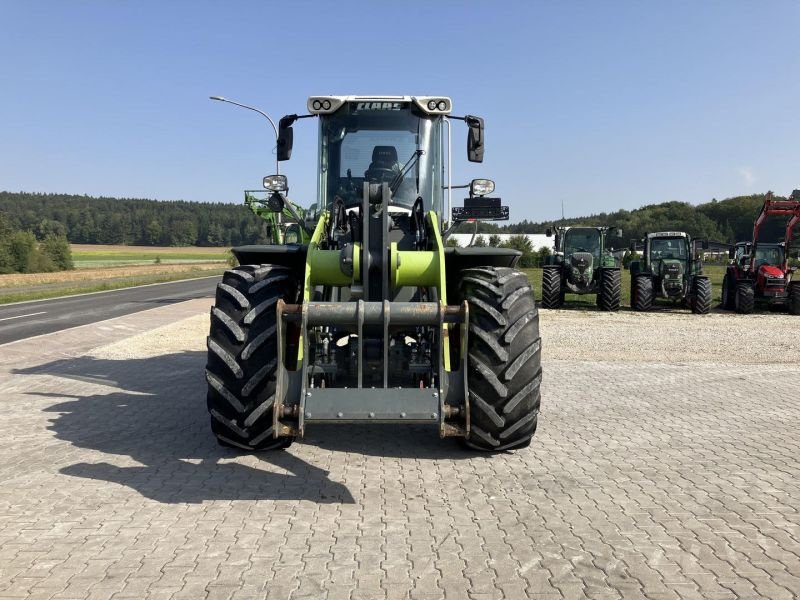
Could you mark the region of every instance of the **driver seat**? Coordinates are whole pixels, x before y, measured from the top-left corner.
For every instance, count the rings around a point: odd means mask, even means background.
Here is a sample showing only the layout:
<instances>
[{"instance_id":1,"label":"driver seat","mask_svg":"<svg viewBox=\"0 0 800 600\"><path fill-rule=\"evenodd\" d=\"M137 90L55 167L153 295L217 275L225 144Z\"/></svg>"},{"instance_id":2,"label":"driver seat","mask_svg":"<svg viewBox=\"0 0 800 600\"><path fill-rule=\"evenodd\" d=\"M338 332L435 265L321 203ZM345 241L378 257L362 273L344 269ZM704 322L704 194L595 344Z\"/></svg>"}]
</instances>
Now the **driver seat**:
<instances>
[{"instance_id":1,"label":"driver seat","mask_svg":"<svg viewBox=\"0 0 800 600\"><path fill-rule=\"evenodd\" d=\"M379 183L388 182L396 175L400 173L400 168L397 151L394 146L375 146L372 153L372 161L365 173L365 181L372 183ZM392 172L390 177L388 172Z\"/></svg>"}]
</instances>

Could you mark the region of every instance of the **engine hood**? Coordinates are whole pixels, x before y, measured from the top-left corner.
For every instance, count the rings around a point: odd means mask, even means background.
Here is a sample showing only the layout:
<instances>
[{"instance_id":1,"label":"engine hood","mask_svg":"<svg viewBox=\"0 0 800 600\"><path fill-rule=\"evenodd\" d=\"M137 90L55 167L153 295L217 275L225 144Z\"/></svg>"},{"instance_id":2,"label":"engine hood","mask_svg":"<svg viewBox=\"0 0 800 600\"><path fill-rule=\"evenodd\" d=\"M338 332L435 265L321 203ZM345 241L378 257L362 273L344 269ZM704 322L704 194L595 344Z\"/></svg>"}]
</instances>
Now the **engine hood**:
<instances>
[{"instance_id":1,"label":"engine hood","mask_svg":"<svg viewBox=\"0 0 800 600\"><path fill-rule=\"evenodd\" d=\"M759 274L763 275L767 277L776 278L780 278L784 277L784 272L778 267L771 265L765 264L760 266L758 270Z\"/></svg>"}]
</instances>

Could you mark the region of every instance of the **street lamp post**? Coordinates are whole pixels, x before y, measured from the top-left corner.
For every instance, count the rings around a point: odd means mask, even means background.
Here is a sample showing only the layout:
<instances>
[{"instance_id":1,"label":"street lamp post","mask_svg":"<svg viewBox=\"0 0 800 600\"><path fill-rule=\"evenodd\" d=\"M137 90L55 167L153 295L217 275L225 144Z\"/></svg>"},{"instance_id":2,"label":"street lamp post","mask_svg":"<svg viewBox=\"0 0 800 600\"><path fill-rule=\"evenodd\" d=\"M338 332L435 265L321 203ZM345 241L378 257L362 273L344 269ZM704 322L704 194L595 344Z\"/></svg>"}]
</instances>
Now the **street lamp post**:
<instances>
[{"instance_id":1,"label":"street lamp post","mask_svg":"<svg viewBox=\"0 0 800 600\"><path fill-rule=\"evenodd\" d=\"M227 103L253 111L261 115L267 119L272 127L275 134L275 140L277 145L279 136L278 129L270 116L266 113L256 108L230 100L220 96L209 96L210 99ZM279 162L276 155L276 164L275 175L280 174L279 167Z\"/></svg>"}]
</instances>

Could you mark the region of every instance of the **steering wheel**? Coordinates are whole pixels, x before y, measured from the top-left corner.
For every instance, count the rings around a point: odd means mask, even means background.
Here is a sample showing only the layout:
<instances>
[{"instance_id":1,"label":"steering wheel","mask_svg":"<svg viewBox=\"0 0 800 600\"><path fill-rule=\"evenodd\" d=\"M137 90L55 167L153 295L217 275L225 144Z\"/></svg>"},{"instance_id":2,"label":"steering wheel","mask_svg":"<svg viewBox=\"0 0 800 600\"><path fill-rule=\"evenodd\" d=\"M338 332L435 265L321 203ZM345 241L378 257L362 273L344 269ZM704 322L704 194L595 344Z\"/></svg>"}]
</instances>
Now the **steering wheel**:
<instances>
[{"instance_id":1,"label":"steering wheel","mask_svg":"<svg viewBox=\"0 0 800 600\"><path fill-rule=\"evenodd\" d=\"M395 178L398 173L393 170L394 169L377 167L368 170L365 176L368 182L389 183Z\"/></svg>"}]
</instances>

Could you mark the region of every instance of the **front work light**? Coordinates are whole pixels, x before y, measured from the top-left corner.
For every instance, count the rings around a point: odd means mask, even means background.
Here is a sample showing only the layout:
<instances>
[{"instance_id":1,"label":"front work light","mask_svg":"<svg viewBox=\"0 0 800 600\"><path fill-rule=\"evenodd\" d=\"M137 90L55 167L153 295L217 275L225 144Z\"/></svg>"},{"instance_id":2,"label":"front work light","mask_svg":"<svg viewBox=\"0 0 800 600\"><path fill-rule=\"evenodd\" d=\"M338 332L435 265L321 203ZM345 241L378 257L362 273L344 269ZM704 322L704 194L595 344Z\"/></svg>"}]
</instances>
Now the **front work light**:
<instances>
[{"instance_id":1,"label":"front work light","mask_svg":"<svg viewBox=\"0 0 800 600\"><path fill-rule=\"evenodd\" d=\"M271 175L263 177L263 186L266 190L274 192L284 192L288 191L288 181L286 175Z\"/></svg>"},{"instance_id":2,"label":"front work light","mask_svg":"<svg viewBox=\"0 0 800 600\"><path fill-rule=\"evenodd\" d=\"M470 186L470 196L484 196L493 192L495 188L495 182L489 179L472 179Z\"/></svg>"}]
</instances>

